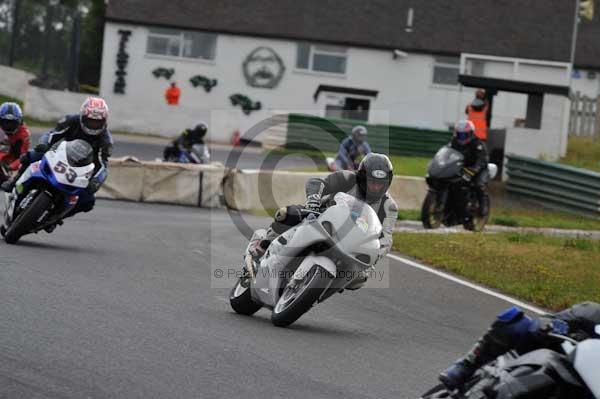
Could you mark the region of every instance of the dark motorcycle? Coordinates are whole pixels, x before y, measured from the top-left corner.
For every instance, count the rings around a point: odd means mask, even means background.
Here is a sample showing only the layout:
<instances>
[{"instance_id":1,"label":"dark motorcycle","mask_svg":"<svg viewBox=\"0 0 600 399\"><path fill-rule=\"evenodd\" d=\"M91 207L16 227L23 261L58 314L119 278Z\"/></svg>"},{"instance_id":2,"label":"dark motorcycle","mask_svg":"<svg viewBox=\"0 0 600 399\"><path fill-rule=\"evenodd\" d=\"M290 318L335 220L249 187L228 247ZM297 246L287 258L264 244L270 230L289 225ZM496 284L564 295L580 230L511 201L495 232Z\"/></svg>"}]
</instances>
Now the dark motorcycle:
<instances>
[{"instance_id":1,"label":"dark motorcycle","mask_svg":"<svg viewBox=\"0 0 600 399\"><path fill-rule=\"evenodd\" d=\"M485 227L490 213L485 215L481 214L481 204L473 183L466 182L462 177L462 171L464 164L464 157L460 152L448 147L443 147L437 153L429 165L426 180L429 187L428 192L422 206L421 219L425 229L434 229L440 227L442 223L446 226L463 225L465 229L473 231L481 231ZM497 166L493 164L487 164L491 180L495 177L497 172ZM487 208L490 209L490 203Z\"/></svg>"},{"instance_id":2,"label":"dark motorcycle","mask_svg":"<svg viewBox=\"0 0 600 399\"><path fill-rule=\"evenodd\" d=\"M173 149L167 156L165 160L167 162L182 163L205 164L210 164L210 152L208 147L205 143L197 143L192 145L190 149Z\"/></svg>"},{"instance_id":3,"label":"dark motorcycle","mask_svg":"<svg viewBox=\"0 0 600 399\"><path fill-rule=\"evenodd\" d=\"M450 391L443 385L438 385L422 395L420 399L543 399L570 399L574 398L587 399L600 398L600 385L598 364L600 360L600 339L589 339L579 342L569 337L551 333L550 337L556 340L557 351L546 349L541 349L518 356L514 351L502 356L478 369L462 389Z\"/></svg>"}]
</instances>

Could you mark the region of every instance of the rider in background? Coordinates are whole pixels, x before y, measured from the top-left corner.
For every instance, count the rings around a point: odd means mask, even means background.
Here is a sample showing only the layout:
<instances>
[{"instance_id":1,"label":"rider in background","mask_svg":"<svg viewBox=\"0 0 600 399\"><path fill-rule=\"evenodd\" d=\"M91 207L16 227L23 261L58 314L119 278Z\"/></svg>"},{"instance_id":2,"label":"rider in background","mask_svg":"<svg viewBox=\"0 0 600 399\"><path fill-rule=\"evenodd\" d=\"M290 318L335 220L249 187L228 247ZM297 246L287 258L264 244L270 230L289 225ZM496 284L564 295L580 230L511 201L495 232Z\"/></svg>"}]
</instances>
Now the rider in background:
<instances>
[{"instance_id":1,"label":"rider in background","mask_svg":"<svg viewBox=\"0 0 600 399\"><path fill-rule=\"evenodd\" d=\"M6 136L9 147L9 151L0 153L0 162L8 165L11 170L17 170L21 167L20 157L28 151L30 144L30 132L23 120L23 114L19 105L13 102L7 102L0 105L0 128Z\"/></svg>"},{"instance_id":2,"label":"rider in background","mask_svg":"<svg viewBox=\"0 0 600 399\"><path fill-rule=\"evenodd\" d=\"M207 125L203 122L199 122L193 129L185 129L172 143L172 144L164 149L163 156L164 161L167 161L172 158L180 158L182 148L190 152L194 144L204 144L204 138L207 133L208 129Z\"/></svg>"},{"instance_id":3,"label":"rider in background","mask_svg":"<svg viewBox=\"0 0 600 399\"><path fill-rule=\"evenodd\" d=\"M366 140L368 134L366 127L359 125L353 128L351 136L346 138L341 142L335 161L336 169L337 171L348 170L357 170L358 166L357 159L358 161L359 156L366 156L372 152L370 147Z\"/></svg>"},{"instance_id":4,"label":"rider in background","mask_svg":"<svg viewBox=\"0 0 600 399\"><path fill-rule=\"evenodd\" d=\"M53 145L62 140L71 141L78 139L88 142L94 150L94 162L95 166L94 173L87 188L87 195L80 196L78 203L66 218L80 212L88 212L92 210L95 204L95 194L99 189L106 179L108 172L108 159L112 153L113 143L112 136L107 126L108 112L108 106L102 98L88 97L81 106L79 114L68 115L59 120L54 130L43 135L34 149L21 156L22 165L17 176L10 181L5 182L2 186L3 191L12 191L17 180L30 164L41 160L44 155Z\"/></svg>"},{"instance_id":5,"label":"rider in background","mask_svg":"<svg viewBox=\"0 0 600 399\"><path fill-rule=\"evenodd\" d=\"M466 120L462 120L456 123L452 141L447 145L463 154L464 158L463 172L462 176L465 181L469 183L474 181L481 207L481 214L486 216L489 212L489 195L487 189L489 178L488 164L489 160L487 150L485 143L478 139L475 134L475 125L470 121Z\"/></svg>"},{"instance_id":6,"label":"rider in background","mask_svg":"<svg viewBox=\"0 0 600 399\"><path fill-rule=\"evenodd\" d=\"M552 349L555 344L547 334L554 333L570 336L578 341L582 341L589 338L600 338L599 334L595 329L600 323L600 304L592 302L583 302L556 314L546 315L535 319L527 316L520 309L513 307L498 315L495 321L485 335L479 339L475 345L468 353L440 375L440 381L449 389L461 388L469 379L477 369L511 350L515 350L520 354L543 348Z\"/></svg>"}]
</instances>

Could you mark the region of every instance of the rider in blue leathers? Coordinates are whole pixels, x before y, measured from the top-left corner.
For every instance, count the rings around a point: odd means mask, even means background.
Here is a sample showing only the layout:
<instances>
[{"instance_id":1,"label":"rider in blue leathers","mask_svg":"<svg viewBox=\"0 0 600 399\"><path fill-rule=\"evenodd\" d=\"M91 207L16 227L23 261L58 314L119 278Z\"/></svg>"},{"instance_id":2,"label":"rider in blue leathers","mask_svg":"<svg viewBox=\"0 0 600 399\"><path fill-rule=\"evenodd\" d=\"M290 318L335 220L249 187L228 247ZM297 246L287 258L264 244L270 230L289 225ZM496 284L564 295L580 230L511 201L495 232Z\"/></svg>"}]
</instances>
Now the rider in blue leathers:
<instances>
[{"instance_id":1,"label":"rider in blue leathers","mask_svg":"<svg viewBox=\"0 0 600 399\"><path fill-rule=\"evenodd\" d=\"M341 142L335 161L337 171L346 170L350 170L352 171L357 170L358 164L357 160L359 156L364 156L372 152L370 147L366 140L367 135L367 131L366 127L360 125L353 128L351 137L347 137Z\"/></svg>"},{"instance_id":2,"label":"rider in blue leathers","mask_svg":"<svg viewBox=\"0 0 600 399\"><path fill-rule=\"evenodd\" d=\"M465 384L478 368L511 350L515 350L521 354L543 348L553 348L555 342L549 339L548 333L554 332L563 335L567 335L579 341L589 338L600 338L595 327L600 324L600 304L592 302L584 302L557 313L547 315L537 318L531 318L524 314L519 308L513 307L499 314L487 332L464 357L460 359L440 375L441 382L449 389L455 389L460 388Z\"/></svg>"},{"instance_id":3,"label":"rider in blue leathers","mask_svg":"<svg viewBox=\"0 0 600 399\"><path fill-rule=\"evenodd\" d=\"M108 108L105 101L100 98L88 97L81 107L79 114L67 115L61 119L53 130L43 135L34 149L24 154L21 158L21 168L13 179L2 184L2 189L8 192L12 191L16 182L30 164L41 160L44 155L53 145L62 140L70 141L81 139L89 143L94 151L94 162L95 166L94 173L84 194L80 196L77 204L66 217L72 216L77 213L91 211L95 204L95 194L99 189L106 179L108 172L108 159L112 153L113 143L112 136L107 126ZM56 226L51 226L50 231Z\"/></svg>"}]
</instances>

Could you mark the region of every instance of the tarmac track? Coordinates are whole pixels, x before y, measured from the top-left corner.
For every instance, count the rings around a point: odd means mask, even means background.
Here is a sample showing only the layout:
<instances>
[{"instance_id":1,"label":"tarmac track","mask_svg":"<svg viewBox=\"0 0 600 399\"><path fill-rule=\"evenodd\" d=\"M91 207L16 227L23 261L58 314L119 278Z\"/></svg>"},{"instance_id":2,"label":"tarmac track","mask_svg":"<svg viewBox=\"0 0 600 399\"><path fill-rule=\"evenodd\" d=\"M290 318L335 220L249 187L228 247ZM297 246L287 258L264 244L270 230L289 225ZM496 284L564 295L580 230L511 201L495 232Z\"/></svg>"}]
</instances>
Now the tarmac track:
<instances>
[{"instance_id":1,"label":"tarmac track","mask_svg":"<svg viewBox=\"0 0 600 399\"><path fill-rule=\"evenodd\" d=\"M238 269L246 239L237 229L226 211L99 200L95 211L72 218L50 236L45 233L23 238L19 246L0 245L0 397L15 398L317 398L413 398L435 383L437 373L471 345L493 318L508 303L393 260L379 268L388 274L390 288L366 288L337 295L313 309L288 329L272 327L267 309L250 318L234 314L228 304L228 289L213 286L231 287L235 280L213 279L215 269ZM263 218L243 216L252 227L264 226L268 221Z\"/></svg>"}]
</instances>

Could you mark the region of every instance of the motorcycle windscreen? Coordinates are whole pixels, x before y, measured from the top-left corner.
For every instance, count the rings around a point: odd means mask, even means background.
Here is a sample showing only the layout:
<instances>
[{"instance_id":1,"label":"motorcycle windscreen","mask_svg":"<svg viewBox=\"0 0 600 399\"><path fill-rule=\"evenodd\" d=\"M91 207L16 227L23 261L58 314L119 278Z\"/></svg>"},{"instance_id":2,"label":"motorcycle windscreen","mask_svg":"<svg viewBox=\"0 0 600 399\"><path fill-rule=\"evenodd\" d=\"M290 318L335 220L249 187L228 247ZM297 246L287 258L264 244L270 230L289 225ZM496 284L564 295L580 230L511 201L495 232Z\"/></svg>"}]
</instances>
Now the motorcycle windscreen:
<instances>
[{"instance_id":1,"label":"motorcycle windscreen","mask_svg":"<svg viewBox=\"0 0 600 399\"><path fill-rule=\"evenodd\" d=\"M576 350L574 365L576 370L595 397L595 398L600 399L600 339L589 339L578 344Z\"/></svg>"},{"instance_id":2,"label":"motorcycle windscreen","mask_svg":"<svg viewBox=\"0 0 600 399\"><path fill-rule=\"evenodd\" d=\"M351 195L339 191L334 197L335 205L342 205L348 207L350 211L350 216L352 220L361 231L367 235L380 235L382 231L382 226L376 213L371 206Z\"/></svg>"},{"instance_id":3,"label":"motorcycle windscreen","mask_svg":"<svg viewBox=\"0 0 600 399\"><path fill-rule=\"evenodd\" d=\"M443 147L435 155L428 168L428 173L430 177L440 179L451 178L460 175L463 166L464 156L459 152L449 147Z\"/></svg>"}]
</instances>

